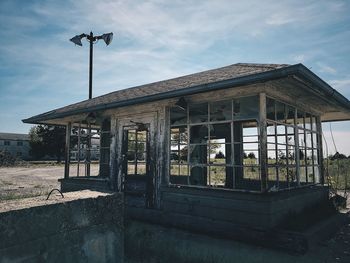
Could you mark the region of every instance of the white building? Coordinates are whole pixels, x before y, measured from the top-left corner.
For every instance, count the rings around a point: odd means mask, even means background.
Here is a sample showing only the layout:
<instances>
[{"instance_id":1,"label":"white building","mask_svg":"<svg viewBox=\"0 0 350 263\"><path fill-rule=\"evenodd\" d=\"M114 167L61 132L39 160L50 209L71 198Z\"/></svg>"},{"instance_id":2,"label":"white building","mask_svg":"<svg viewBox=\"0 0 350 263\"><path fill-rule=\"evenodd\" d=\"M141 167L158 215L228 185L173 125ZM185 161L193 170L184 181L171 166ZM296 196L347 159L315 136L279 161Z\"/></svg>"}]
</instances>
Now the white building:
<instances>
[{"instance_id":1,"label":"white building","mask_svg":"<svg viewBox=\"0 0 350 263\"><path fill-rule=\"evenodd\" d=\"M30 158L29 151L30 148L29 143L29 135L27 134L5 133L0 133L0 151L8 152L13 156L25 160Z\"/></svg>"}]
</instances>

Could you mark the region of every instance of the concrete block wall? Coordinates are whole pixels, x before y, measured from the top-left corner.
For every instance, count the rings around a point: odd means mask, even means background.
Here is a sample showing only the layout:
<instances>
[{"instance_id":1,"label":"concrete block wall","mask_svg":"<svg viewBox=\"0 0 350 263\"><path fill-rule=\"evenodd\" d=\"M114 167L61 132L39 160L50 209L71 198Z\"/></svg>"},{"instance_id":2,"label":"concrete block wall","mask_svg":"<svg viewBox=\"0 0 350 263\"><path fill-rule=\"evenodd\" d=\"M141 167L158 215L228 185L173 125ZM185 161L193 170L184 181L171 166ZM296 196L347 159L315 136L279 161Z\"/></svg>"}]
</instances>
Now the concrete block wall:
<instances>
[{"instance_id":1,"label":"concrete block wall","mask_svg":"<svg viewBox=\"0 0 350 263\"><path fill-rule=\"evenodd\" d=\"M46 204L45 201L33 202L34 206L29 207L17 210L4 211L0 213L0 263L13 262L124 262L124 219L123 196L120 194L103 194L99 195L89 190L71 193L66 193L64 199L59 200L59 202ZM76 195L76 199L71 197ZM81 192L85 193L80 195Z\"/></svg>"}]
</instances>

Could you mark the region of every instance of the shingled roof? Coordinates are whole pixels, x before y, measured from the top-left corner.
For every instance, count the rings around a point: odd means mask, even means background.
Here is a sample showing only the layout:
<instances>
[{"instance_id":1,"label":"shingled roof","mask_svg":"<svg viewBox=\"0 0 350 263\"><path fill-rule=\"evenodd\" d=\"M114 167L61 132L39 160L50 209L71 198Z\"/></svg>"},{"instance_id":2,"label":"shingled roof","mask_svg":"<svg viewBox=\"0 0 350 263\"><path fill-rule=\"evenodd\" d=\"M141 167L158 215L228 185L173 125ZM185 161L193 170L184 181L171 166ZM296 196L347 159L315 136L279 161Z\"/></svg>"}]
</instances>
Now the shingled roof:
<instances>
[{"instance_id":1,"label":"shingled roof","mask_svg":"<svg viewBox=\"0 0 350 263\"><path fill-rule=\"evenodd\" d=\"M228 85L233 86L242 85L271 79L284 77L300 69L307 70L315 76L321 81L323 81L301 64L292 65L282 64L262 64L238 63L232 65L175 78L134 87L113 92L88 100L73 104L23 120L26 123L38 123L42 121L63 117L75 114L118 107L162 99L185 95L216 89L223 88Z\"/></svg>"}]
</instances>

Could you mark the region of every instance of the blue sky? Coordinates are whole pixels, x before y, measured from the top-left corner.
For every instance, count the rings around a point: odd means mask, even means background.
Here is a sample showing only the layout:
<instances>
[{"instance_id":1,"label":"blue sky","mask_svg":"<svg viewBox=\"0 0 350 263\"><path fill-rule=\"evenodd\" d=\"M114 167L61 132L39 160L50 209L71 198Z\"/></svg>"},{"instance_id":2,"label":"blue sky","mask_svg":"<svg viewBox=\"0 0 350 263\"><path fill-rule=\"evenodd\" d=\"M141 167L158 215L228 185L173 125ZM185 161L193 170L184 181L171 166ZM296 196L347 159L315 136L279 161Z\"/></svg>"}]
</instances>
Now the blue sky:
<instances>
[{"instance_id":1,"label":"blue sky","mask_svg":"<svg viewBox=\"0 0 350 263\"><path fill-rule=\"evenodd\" d=\"M170 78L240 62L269 63L302 63L344 95L350 100L350 1L262 1L256 0L234 1L225 0L207 1L176 0L172 1L94 1L82 0L76 1L0 0L0 7L0 126L0 132L27 132L31 126L21 122L22 119L72 103L86 99L88 95L88 42L83 42L83 47L75 46L68 40L76 34L93 32L99 34L114 31L114 39L111 45L107 47L101 42L94 46L94 73L93 96L137 85ZM332 123L335 140L339 151L350 154L350 122ZM323 126L330 152L334 151L329 134L329 123Z\"/></svg>"}]
</instances>

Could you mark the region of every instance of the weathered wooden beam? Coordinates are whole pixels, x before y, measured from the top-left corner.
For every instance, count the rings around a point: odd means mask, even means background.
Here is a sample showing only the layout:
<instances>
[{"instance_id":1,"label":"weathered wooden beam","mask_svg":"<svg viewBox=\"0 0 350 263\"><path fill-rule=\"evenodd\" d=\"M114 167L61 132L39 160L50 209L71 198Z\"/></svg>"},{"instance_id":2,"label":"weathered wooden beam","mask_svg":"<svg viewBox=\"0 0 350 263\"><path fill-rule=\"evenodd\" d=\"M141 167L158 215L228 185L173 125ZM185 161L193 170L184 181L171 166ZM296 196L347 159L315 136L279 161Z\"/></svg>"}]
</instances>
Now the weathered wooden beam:
<instances>
[{"instance_id":1,"label":"weathered wooden beam","mask_svg":"<svg viewBox=\"0 0 350 263\"><path fill-rule=\"evenodd\" d=\"M71 123L69 122L66 126L66 134L65 151L65 163L64 178L69 178L69 174L70 158L70 143L71 127Z\"/></svg>"},{"instance_id":2,"label":"weathered wooden beam","mask_svg":"<svg viewBox=\"0 0 350 263\"><path fill-rule=\"evenodd\" d=\"M324 164L323 149L322 130L322 126L321 119L320 117L316 117L317 133L318 152L318 162L320 166L319 172L320 174L320 183L323 185L325 183L324 176Z\"/></svg>"},{"instance_id":3,"label":"weathered wooden beam","mask_svg":"<svg viewBox=\"0 0 350 263\"><path fill-rule=\"evenodd\" d=\"M261 93L259 94L260 100L259 98L260 103L259 104L259 124L260 134L259 138L260 146L260 164L261 186L261 192L266 192L268 188L267 179L268 174L267 171L268 171L267 164L267 132L266 111L266 95L265 93Z\"/></svg>"},{"instance_id":4,"label":"weathered wooden beam","mask_svg":"<svg viewBox=\"0 0 350 263\"><path fill-rule=\"evenodd\" d=\"M120 184L118 184L117 176L118 176L117 155L117 145L118 133L117 120L115 116L111 117L110 138L110 158L109 162L110 166L110 174L111 186L112 190L121 191L121 190Z\"/></svg>"}]
</instances>

